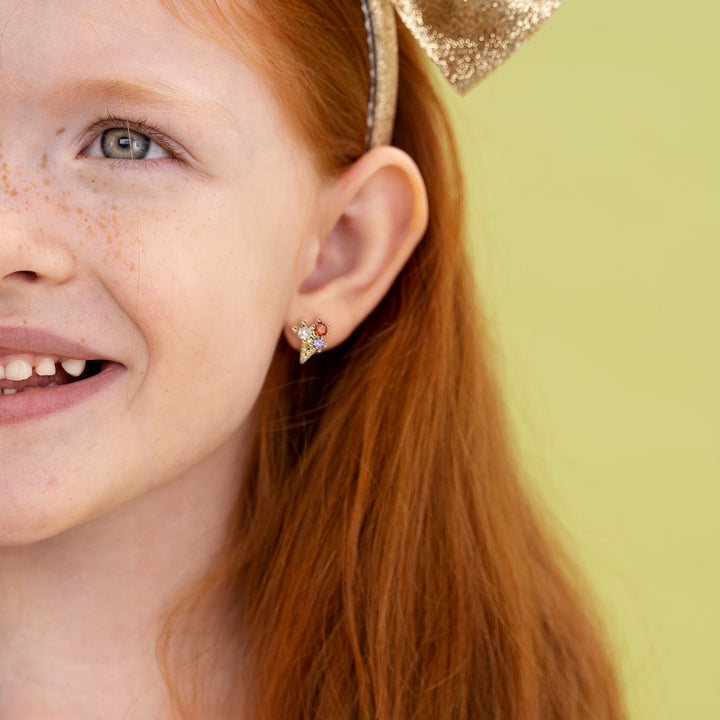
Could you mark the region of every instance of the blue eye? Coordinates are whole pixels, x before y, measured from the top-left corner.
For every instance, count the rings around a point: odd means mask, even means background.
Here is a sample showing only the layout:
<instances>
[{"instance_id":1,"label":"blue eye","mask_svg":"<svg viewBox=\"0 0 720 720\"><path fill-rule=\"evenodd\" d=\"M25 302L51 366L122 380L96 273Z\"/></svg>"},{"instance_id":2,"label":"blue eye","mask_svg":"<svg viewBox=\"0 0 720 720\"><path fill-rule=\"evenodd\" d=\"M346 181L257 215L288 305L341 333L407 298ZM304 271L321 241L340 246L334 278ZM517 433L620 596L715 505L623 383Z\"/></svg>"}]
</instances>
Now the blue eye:
<instances>
[{"instance_id":1,"label":"blue eye","mask_svg":"<svg viewBox=\"0 0 720 720\"><path fill-rule=\"evenodd\" d=\"M163 159L174 159L174 154L156 141L149 135L127 126L106 127L82 152L86 157L103 158L121 161L127 160L132 161Z\"/></svg>"},{"instance_id":2,"label":"blue eye","mask_svg":"<svg viewBox=\"0 0 720 720\"><path fill-rule=\"evenodd\" d=\"M114 128L104 131L101 137L100 142L103 155L110 159L133 159L140 160L146 157L151 146L151 139L145 135L125 128Z\"/></svg>"}]
</instances>

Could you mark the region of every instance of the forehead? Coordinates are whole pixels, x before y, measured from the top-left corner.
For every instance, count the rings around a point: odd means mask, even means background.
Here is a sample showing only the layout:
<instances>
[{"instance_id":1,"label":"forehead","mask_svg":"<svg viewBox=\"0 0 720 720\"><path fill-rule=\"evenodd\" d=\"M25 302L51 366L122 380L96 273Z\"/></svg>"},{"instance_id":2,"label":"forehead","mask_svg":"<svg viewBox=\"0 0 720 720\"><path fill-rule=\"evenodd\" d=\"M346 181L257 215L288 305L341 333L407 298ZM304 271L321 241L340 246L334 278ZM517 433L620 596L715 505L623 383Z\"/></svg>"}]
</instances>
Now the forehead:
<instances>
[{"instance_id":1,"label":"forehead","mask_svg":"<svg viewBox=\"0 0 720 720\"><path fill-rule=\"evenodd\" d=\"M170 91L178 96L216 102L227 107L232 106L238 84L252 82L253 75L239 53L230 51L207 33L196 32L173 15L158 0L0 0L0 28L4 28L0 41L0 58L3 79L18 96L42 97L63 94L69 85L81 85L80 89L99 89L97 81L120 82Z\"/></svg>"}]
</instances>

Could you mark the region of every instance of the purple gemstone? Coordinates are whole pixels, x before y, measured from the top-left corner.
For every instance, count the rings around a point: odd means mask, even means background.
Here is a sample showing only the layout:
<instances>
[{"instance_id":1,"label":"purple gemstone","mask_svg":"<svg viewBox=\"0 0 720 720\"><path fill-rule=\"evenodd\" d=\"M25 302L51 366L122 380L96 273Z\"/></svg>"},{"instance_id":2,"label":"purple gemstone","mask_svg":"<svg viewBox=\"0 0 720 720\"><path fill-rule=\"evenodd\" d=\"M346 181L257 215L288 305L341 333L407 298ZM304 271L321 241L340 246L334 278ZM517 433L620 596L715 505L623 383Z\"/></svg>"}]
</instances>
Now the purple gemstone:
<instances>
[{"instance_id":1,"label":"purple gemstone","mask_svg":"<svg viewBox=\"0 0 720 720\"><path fill-rule=\"evenodd\" d=\"M313 347L317 350L321 350L325 347L325 342L323 338L319 337L318 337L313 340Z\"/></svg>"}]
</instances>

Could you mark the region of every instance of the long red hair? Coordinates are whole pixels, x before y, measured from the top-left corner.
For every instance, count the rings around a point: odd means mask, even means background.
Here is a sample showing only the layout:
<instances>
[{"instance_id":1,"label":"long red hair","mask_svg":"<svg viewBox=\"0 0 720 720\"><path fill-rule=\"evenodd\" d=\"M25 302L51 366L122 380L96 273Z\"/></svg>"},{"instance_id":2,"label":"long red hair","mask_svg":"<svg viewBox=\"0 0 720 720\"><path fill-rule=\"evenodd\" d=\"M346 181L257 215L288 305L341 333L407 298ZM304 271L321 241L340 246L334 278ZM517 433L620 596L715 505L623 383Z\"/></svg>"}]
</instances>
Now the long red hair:
<instances>
[{"instance_id":1,"label":"long red hair","mask_svg":"<svg viewBox=\"0 0 720 720\"><path fill-rule=\"evenodd\" d=\"M414 158L426 181L431 217L425 237L384 300L346 343L300 367L295 354L281 340L257 408L257 432L249 466L245 469L225 555L182 606L193 613L174 614L159 644L180 711L190 718L212 705L214 718L361 720L606 720L624 718L613 672L594 622L571 582L562 555L538 521L523 492L491 359L493 354L486 324L477 306L471 269L464 245L462 178L451 129L418 51L401 26L399 100L393 143ZM338 174L362 154L368 86L367 48L359 0L261 0L256 4L164 1L181 18L237 47L270 82L300 137L315 151L320 169ZM204 618L203 659L194 658L195 683L181 687L179 668L189 645L176 630L190 616L196 629L211 595L215 614ZM235 673L237 683L215 687L213 678Z\"/></svg>"}]
</instances>

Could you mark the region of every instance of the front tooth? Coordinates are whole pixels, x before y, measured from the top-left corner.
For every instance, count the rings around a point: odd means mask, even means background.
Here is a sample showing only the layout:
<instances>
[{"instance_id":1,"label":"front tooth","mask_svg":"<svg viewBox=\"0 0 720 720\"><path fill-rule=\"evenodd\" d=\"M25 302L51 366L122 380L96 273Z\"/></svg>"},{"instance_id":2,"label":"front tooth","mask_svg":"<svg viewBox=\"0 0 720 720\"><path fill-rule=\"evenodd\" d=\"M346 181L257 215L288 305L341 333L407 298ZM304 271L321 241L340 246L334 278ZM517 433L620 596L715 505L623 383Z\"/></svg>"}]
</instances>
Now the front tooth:
<instances>
[{"instance_id":1,"label":"front tooth","mask_svg":"<svg viewBox=\"0 0 720 720\"><path fill-rule=\"evenodd\" d=\"M5 370L4 366L0 364L0 380L3 379L5 379Z\"/></svg>"},{"instance_id":2,"label":"front tooth","mask_svg":"<svg viewBox=\"0 0 720 720\"><path fill-rule=\"evenodd\" d=\"M5 372L6 379L14 381L22 381L31 377L32 373L32 365L21 358L14 358L6 365Z\"/></svg>"},{"instance_id":3,"label":"front tooth","mask_svg":"<svg viewBox=\"0 0 720 720\"><path fill-rule=\"evenodd\" d=\"M86 360L76 359L66 359L61 362L63 369L70 375L74 377L78 377L84 372L86 364Z\"/></svg>"},{"instance_id":4,"label":"front tooth","mask_svg":"<svg viewBox=\"0 0 720 720\"><path fill-rule=\"evenodd\" d=\"M56 371L55 364L54 360L49 357L44 357L35 367L35 373L40 376L50 376L54 375Z\"/></svg>"}]
</instances>

